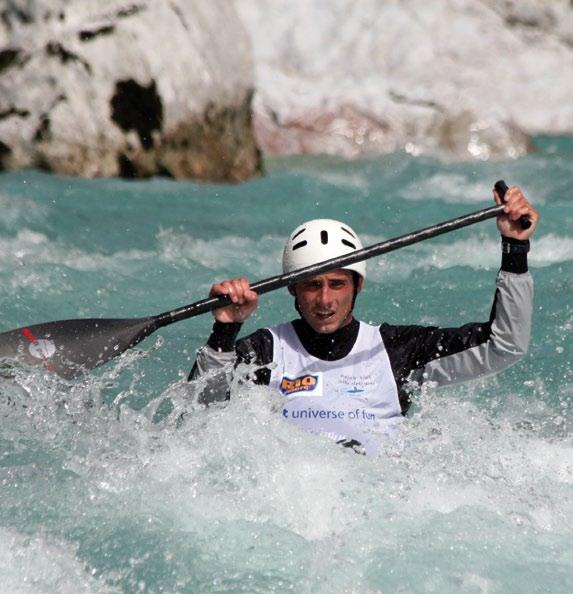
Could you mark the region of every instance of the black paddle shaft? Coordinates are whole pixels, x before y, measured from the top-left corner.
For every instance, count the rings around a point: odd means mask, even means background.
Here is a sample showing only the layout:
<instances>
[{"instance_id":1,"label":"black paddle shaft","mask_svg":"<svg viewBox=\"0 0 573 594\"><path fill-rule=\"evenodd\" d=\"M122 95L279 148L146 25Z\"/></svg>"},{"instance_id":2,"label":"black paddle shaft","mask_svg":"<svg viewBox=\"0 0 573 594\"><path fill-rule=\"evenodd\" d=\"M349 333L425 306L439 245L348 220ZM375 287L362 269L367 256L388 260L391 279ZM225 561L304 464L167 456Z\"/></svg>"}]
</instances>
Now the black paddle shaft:
<instances>
[{"instance_id":1,"label":"black paddle shaft","mask_svg":"<svg viewBox=\"0 0 573 594\"><path fill-rule=\"evenodd\" d=\"M315 275L340 268L423 241L442 234L492 218L504 212L504 205L498 205L407 234L334 258L288 273L259 281L251 285L251 289L259 294L263 294L295 283ZM231 299L225 295L205 299L179 309L160 314L155 318L158 326L163 326L219 308L232 303Z\"/></svg>"},{"instance_id":2,"label":"black paddle shaft","mask_svg":"<svg viewBox=\"0 0 573 594\"><path fill-rule=\"evenodd\" d=\"M309 277L375 257L421 241L465 227L502 214L504 210L503 204L472 213L401 236L316 264L288 273L257 282L251 285L251 289L260 294L268 292L296 283ZM158 327L160 327L231 304L231 299L226 296L219 296L205 299L179 309L159 314L155 319ZM509 188L504 180L499 180L494 187L502 201ZM522 216L519 221L522 228L527 229L532 225L528 217Z\"/></svg>"},{"instance_id":3,"label":"black paddle shaft","mask_svg":"<svg viewBox=\"0 0 573 594\"><path fill-rule=\"evenodd\" d=\"M149 317L132 319L86 319L57 321L33 325L0 334L0 359L16 359L26 364L41 365L65 378L74 377L83 371L100 365L119 355L140 342L158 329L181 320L196 316L232 303L228 296L219 296L205 299L175 310ZM295 271L256 282L250 287L258 293L262 294L290 285L312 276L349 265L495 217L503 213L504 205L498 205L472 213L392 239ZM501 186L495 188L502 199L507 189Z\"/></svg>"}]
</instances>

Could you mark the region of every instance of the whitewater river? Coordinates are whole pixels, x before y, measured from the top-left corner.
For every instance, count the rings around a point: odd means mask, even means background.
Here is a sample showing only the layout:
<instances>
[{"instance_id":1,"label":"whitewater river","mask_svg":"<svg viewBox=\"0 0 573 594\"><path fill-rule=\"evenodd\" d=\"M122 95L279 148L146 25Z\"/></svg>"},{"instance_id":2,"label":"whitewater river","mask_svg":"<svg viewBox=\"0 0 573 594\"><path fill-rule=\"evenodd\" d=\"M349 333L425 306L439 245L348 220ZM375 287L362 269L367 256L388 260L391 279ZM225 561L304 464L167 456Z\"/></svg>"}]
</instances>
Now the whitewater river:
<instances>
[{"instance_id":1,"label":"whitewater river","mask_svg":"<svg viewBox=\"0 0 573 594\"><path fill-rule=\"evenodd\" d=\"M42 368L22 369L0 380L0 591L12 594L145 593L521 593L570 594L573 590L573 510L571 429L573 296L573 139L539 138L537 154L510 163L446 163L399 154L351 163L322 158L288 159L267 163L267 177L236 186L185 183L162 179L142 181L68 179L35 172L0 174L0 332L37 322L83 317L137 317L166 311L204 298L212 281L241 273L256 281L279 273L282 246L287 233L306 218L331 217L345 220L370 244L491 205L491 187L498 178L521 185L543 215L529 255L536 286L532 343L527 358L500 375L457 387L420 392L400 435L375 458L365 458L291 426L281 416L278 400L264 388L235 389L230 404L205 410L196 404L198 387L185 381L197 349L206 340L213 318L208 314L178 323L155 333L130 353L75 381L64 381ZM364 321L453 325L488 319L500 257L499 238L492 220L369 261L367 286L357 302L357 313ZM283 290L267 294L243 332L295 317L291 297Z\"/></svg>"}]
</instances>

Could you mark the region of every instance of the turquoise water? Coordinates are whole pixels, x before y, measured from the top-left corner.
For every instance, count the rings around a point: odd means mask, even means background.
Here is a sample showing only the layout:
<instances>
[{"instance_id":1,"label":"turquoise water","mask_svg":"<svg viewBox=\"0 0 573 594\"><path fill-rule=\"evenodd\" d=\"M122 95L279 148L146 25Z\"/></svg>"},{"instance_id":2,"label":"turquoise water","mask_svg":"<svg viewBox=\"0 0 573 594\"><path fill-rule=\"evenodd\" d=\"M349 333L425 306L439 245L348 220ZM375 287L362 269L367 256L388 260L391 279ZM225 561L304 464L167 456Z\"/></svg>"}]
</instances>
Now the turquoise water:
<instances>
[{"instance_id":1,"label":"turquoise water","mask_svg":"<svg viewBox=\"0 0 573 594\"><path fill-rule=\"evenodd\" d=\"M285 234L305 219L320 217L343 218L370 244L489 206L493 182L500 178L522 186L541 211L542 221L533 242L530 261L536 284L533 339L528 357L497 377L443 390L420 393L401 437L376 459L364 459L286 424L277 412L277 401L265 388L236 389L231 404L203 411L196 403L197 387L185 381L196 350L207 337L212 321L208 314L164 328L127 354L80 380L68 383L38 368L0 381L0 582L5 593L139 592L468 593L546 592L569 594L573 589L571 454L573 231L573 139L538 138L538 153L512 163L446 163L399 154L351 163L325 158L293 158L267 163L267 176L236 187L169 181L77 180L30 172L0 174L0 332L36 322L82 317L138 317L172 309L205 297L212 281L238 274L257 280L278 274ZM369 261L367 287L358 300L357 313L365 321L454 325L488 318L499 259L499 239L492 220ZM245 332L295 315L286 290L266 294Z\"/></svg>"}]
</instances>

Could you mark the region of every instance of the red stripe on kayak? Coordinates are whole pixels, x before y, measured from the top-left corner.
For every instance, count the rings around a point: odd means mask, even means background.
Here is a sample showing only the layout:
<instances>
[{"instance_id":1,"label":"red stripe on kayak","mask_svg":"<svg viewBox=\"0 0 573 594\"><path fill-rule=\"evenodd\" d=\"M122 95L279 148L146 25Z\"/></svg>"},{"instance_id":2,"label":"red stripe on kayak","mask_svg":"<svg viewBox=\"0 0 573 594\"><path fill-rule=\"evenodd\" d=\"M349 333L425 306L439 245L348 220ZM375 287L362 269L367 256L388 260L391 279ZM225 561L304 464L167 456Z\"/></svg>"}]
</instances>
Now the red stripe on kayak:
<instances>
[{"instance_id":1,"label":"red stripe on kayak","mask_svg":"<svg viewBox=\"0 0 573 594\"><path fill-rule=\"evenodd\" d=\"M23 328L21 332L28 341L32 343L36 342L37 340L33 333L31 332L29 328Z\"/></svg>"}]
</instances>

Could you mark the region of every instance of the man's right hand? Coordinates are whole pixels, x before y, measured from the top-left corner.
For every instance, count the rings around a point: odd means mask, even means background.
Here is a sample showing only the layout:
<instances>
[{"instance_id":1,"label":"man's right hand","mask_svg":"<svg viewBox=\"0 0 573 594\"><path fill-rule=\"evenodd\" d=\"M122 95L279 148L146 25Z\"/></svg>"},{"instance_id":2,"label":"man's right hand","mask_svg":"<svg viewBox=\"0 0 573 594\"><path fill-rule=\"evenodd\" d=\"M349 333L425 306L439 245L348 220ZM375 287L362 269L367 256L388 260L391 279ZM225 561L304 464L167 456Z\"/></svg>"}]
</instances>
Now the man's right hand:
<instances>
[{"instance_id":1,"label":"man's right hand","mask_svg":"<svg viewBox=\"0 0 573 594\"><path fill-rule=\"evenodd\" d=\"M222 295L228 295L231 299L233 304L214 310L213 315L218 322L227 323L242 323L251 315L258 305L258 294L250 289L248 278L242 277L237 279L225 280L212 286L209 295L211 297Z\"/></svg>"}]
</instances>

